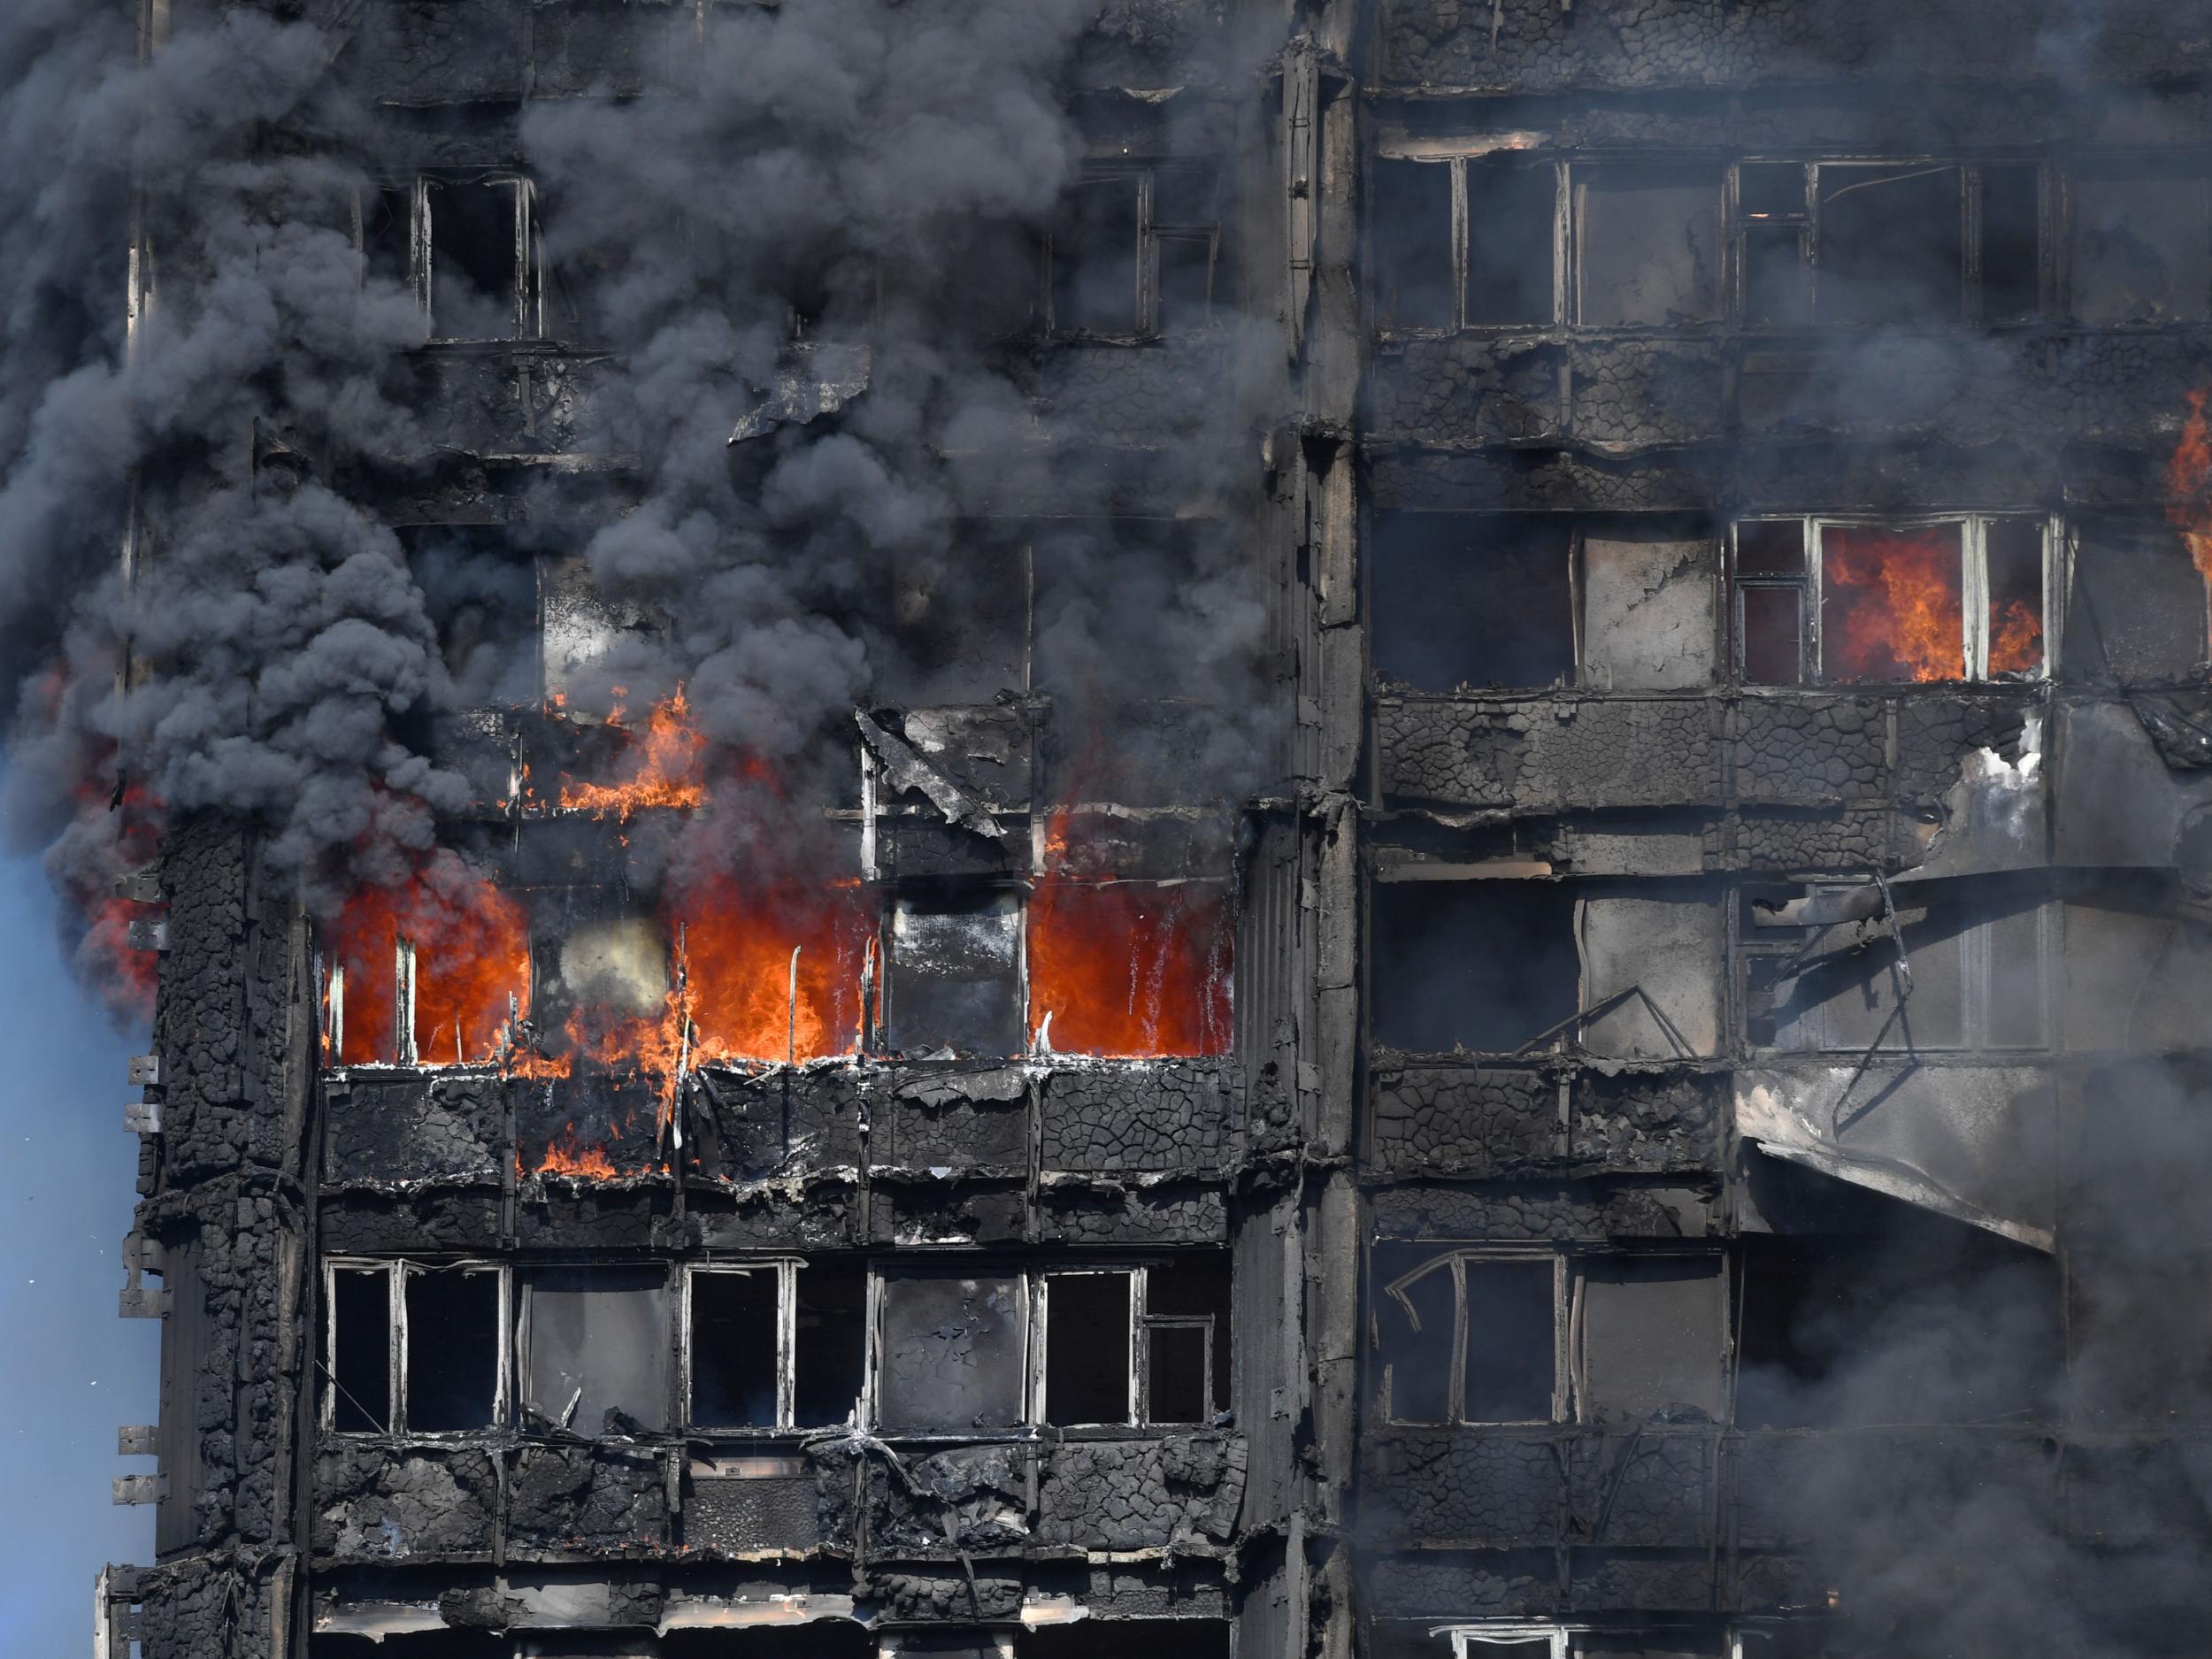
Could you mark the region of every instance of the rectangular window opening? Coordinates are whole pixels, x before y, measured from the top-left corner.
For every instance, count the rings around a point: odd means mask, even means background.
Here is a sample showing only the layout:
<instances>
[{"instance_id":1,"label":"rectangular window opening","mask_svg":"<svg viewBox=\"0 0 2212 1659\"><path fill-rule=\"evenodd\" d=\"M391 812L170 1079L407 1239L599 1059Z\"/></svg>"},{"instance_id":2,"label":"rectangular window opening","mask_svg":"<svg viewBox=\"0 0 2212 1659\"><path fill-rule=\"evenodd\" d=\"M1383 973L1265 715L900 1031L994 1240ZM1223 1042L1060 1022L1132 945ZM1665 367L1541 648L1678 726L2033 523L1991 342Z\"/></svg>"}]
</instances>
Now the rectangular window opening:
<instances>
[{"instance_id":1,"label":"rectangular window opening","mask_svg":"<svg viewBox=\"0 0 2212 1659\"><path fill-rule=\"evenodd\" d=\"M1818 190L1818 314L1826 322L1896 325L1957 322L1962 318L1962 169L1955 165L1915 163L1892 165L1822 164L1816 170Z\"/></svg>"},{"instance_id":2,"label":"rectangular window opening","mask_svg":"<svg viewBox=\"0 0 2212 1659\"><path fill-rule=\"evenodd\" d=\"M1018 1273L994 1270L973 1272L886 1272L881 1275L876 1412L884 1432L959 1435L1017 1429L1025 1419L1027 1301L1025 1279Z\"/></svg>"},{"instance_id":3,"label":"rectangular window opening","mask_svg":"<svg viewBox=\"0 0 2212 1659\"><path fill-rule=\"evenodd\" d=\"M1465 293L1465 319L1471 326L1548 325L1555 320L1555 274L1557 217L1557 180L1552 164L1474 158L1465 162L1467 269Z\"/></svg>"},{"instance_id":4,"label":"rectangular window opening","mask_svg":"<svg viewBox=\"0 0 2212 1659\"><path fill-rule=\"evenodd\" d=\"M1987 637L1987 671L1990 676L2039 673L2044 668L2044 524L2036 519L2001 519L1990 522L1985 531L1985 553L1988 601Z\"/></svg>"},{"instance_id":5,"label":"rectangular window opening","mask_svg":"<svg viewBox=\"0 0 2212 1659\"><path fill-rule=\"evenodd\" d=\"M887 996L891 1048L901 1052L1003 1056L1019 1053L1024 1047L1021 972L1022 905L1018 894L995 890L979 894L954 892L900 896L894 904Z\"/></svg>"},{"instance_id":6,"label":"rectangular window opening","mask_svg":"<svg viewBox=\"0 0 2212 1659\"><path fill-rule=\"evenodd\" d=\"M1985 322L2001 324L2032 321L2040 313L2041 195L2039 170L2034 165L1992 165L1982 169L1981 211L1982 231L1981 262L1982 311Z\"/></svg>"},{"instance_id":7,"label":"rectangular window opening","mask_svg":"<svg viewBox=\"0 0 2212 1659\"><path fill-rule=\"evenodd\" d=\"M691 1425L701 1428L778 1427L781 1271L770 1263L745 1271L695 1271L690 1275L690 1353Z\"/></svg>"},{"instance_id":8,"label":"rectangular window opening","mask_svg":"<svg viewBox=\"0 0 2212 1659\"><path fill-rule=\"evenodd\" d=\"M1141 180L1136 176L1081 180L1068 190L1054 224L1052 241L1054 325L1060 333L1133 335L1140 327L1139 265Z\"/></svg>"},{"instance_id":9,"label":"rectangular window opening","mask_svg":"<svg viewBox=\"0 0 2212 1659\"><path fill-rule=\"evenodd\" d=\"M1722 257L1722 176L1717 165L1661 165L1577 166L1571 174L1578 322L1586 326L1675 326L1716 320L1720 314Z\"/></svg>"},{"instance_id":10,"label":"rectangular window opening","mask_svg":"<svg viewBox=\"0 0 2212 1659\"><path fill-rule=\"evenodd\" d=\"M1232 1269L1230 1253L1223 1249L1181 1252L1145 1270L1147 1319L1182 1329L1200 1329L1205 1336L1209 1371L1191 1380L1184 1371L1175 1370L1169 1380L1170 1387L1185 1388L1194 1380L1207 1388L1203 1417L1164 1416L1161 1395L1148 1394L1148 1419L1157 1423L1205 1421L1229 1405L1231 1386ZM1186 1366L1194 1356L1189 1337L1170 1339L1179 1357L1170 1359L1172 1365ZM1176 1394L1166 1402L1179 1410L1194 1394Z\"/></svg>"},{"instance_id":11,"label":"rectangular window opening","mask_svg":"<svg viewBox=\"0 0 2212 1659\"><path fill-rule=\"evenodd\" d=\"M1375 286L1376 323L1384 329L1446 331L1455 326L1456 305L1452 245L1452 168L1449 164L1379 159L1373 164L1370 221L1370 256Z\"/></svg>"},{"instance_id":12,"label":"rectangular window opening","mask_svg":"<svg viewBox=\"0 0 2212 1659\"><path fill-rule=\"evenodd\" d=\"M657 1272L611 1268L546 1270L533 1275L525 1287L523 1304L523 1402L540 1420L588 1436L661 1430L667 1425L667 1335L665 1279Z\"/></svg>"},{"instance_id":13,"label":"rectangular window opening","mask_svg":"<svg viewBox=\"0 0 2212 1659\"><path fill-rule=\"evenodd\" d=\"M1048 1274L1045 1283L1045 1421L1059 1426L1128 1424L1131 1420L1132 1274L1126 1271Z\"/></svg>"},{"instance_id":14,"label":"rectangular window opening","mask_svg":"<svg viewBox=\"0 0 2212 1659\"><path fill-rule=\"evenodd\" d=\"M855 1420L864 1382L867 1316L867 1277L864 1266L857 1262L823 1261L803 1263L796 1272L794 1344L793 1421L795 1427L807 1430Z\"/></svg>"},{"instance_id":15,"label":"rectangular window opening","mask_svg":"<svg viewBox=\"0 0 2212 1659\"><path fill-rule=\"evenodd\" d=\"M441 180L430 190L431 296L434 335L444 340L508 340L534 330L525 329L524 294L528 272L519 196L526 187L518 180Z\"/></svg>"},{"instance_id":16,"label":"rectangular window opening","mask_svg":"<svg viewBox=\"0 0 2212 1659\"><path fill-rule=\"evenodd\" d=\"M498 1419L501 1334L500 1273L490 1269L452 1269L405 1273L406 1342L406 1428L411 1432L454 1432L492 1427Z\"/></svg>"},{"instance_id":17,"label":"rectangular window opening","mask_svg":"<svg viewBox=\"0 0 2212 1659\"><path fill-rule=\"evenodd\" d=\"M1379 1247L1371 1268L1382 1402L1386 1417L1400 1423L1534 1423L1553 1421L1558 1406L1558 1263L1553 1257L1507 1258L1473 1256L1461 1251L1428 1252L1417 1246Z\"/></svg>"},{"instance_id":18,"label":"rectangular window opening","mask_svg":"<svg viewBox=\"0 0 2212 1659\"><path fill-rule=\"evenodd\" d=\"M379 1267L369 1269L337 1268L332 1273L329 1383L331 1423L337 1432L389 1433L393 1425L391 1384L393 1328L389 1270Z\"/></svg>"},{"instance_id":19,"label":"rectangular window opening","mask_svg":"<svg viewBox=\"0 0 2212 1659\"><path fill-rule=\"evenodd\" d=\"M1953 524L1904 529L1833 525L1822 526L1820 550L1822 677L1827 683L1931 682L1964 678L1963 569L1962 526Z\"/></svg>"},{"instance_id":20,"label":"rectangular window opening","mask_svg":"<svg viewBox=\"0 0 2212 1659\"><path fill-rule=\"evenodd\" d=\"M2212 209L2201 165L2190 161L2147 160L2135 163L2101 162L2080 168L2068 180L2070 308L2076 319L2093 324L2201 322L2212 314Z\"/></svg>"},{"instance_id":21,"label":"rectangular window opening","mask_svg":"<svg viewBox=\"0 0 2212 1659\"><path fill-rule=\"evenodd\" d=\"M1376 673L1423 690L1449 690L1463 686L1543 687L1571 679L1575 664L1571 570L1572 522L1563 515L1382 512L1374 517L1371 654Z\"/></svg>"},{"instance_id":22,"label":"rectangular window opening","mask_svg":"<svg viewBox=\"0 0 2212 1659\"><path fill-rule=\"evenodd\" d=\"M1470 1260L1463 1263L1465 1367L1462 1420L1472 1423L1550 1421L1554 1414L1556 1376L1555 1267L1551 1261L1512 1262Z\"/></svg>"},{"instance_id":23,"label":"rectangular window opening","mask_svg":"<svg viewBox=\"0 0 2212 1659\"><path fill-rule=\"evenodd\" d=\"M1371 1026L1376 1043L1410 1052L1511 1052L1574 1017L1579 1005L1581 969L1574 938L1574 891L1562 883L1481 879L1478 881L1378 883L1371 887Z\"/></svg>"}]
</instances>

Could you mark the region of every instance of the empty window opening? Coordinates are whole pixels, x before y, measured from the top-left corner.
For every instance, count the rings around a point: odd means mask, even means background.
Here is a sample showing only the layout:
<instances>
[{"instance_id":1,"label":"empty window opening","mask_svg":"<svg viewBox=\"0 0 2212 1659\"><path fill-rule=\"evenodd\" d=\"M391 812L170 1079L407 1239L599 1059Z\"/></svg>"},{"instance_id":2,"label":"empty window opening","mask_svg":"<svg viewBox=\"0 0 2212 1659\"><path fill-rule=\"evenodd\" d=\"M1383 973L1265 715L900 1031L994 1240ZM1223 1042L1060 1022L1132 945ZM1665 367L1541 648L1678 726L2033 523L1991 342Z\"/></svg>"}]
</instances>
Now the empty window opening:
<instances>
[{"instance_id":1,"label":"empty window opening","mask_svg":"<svg viewBox=\"0 0 2212 1659\"><path fill-rule=\"evenodd\" d=\"M389 1432L392 1429L392 1356L394 1341L389 1270L380 1267L373 1269L334 1269L331 1275L327 1411L330 1425L339 1432Z\"/></svg>"},{"instance_id":2,"label":"empty window opening","mask_svg":"<svg viewBox=\"0 0 2212 1659\"><path fill-rule=\"evenodd\" d=\"M2099 518L2082 525L2071 560L2071 588L2065 613L2064 664L2068 679L2117 681L2126 686L2187 680L2207 658L2208 583L2193 561L2185 539L2165 525Z\"/></svg>"},{"instance_id":3,"label":"empty window opening","mask_svg":"<svg viewBox=\"0 0 2212 1659\"><path fill-rule=\"evenodd\" d=\"M2041 312L2041 191L2039 168L2030 165L1984 166L1981 176L1981 291L1983 320L1995 325L2033 320Z\"/></svg>"},{"instance_id":4,"label":"empty window opening","mask_svg":"<svg viewBox=\"0 0 2212 1659\"><path fill-rule=\"evenodd\" d=\"M1376 322L1384 329L1447 331L1456 323L1456 280L1452 255L1454 167L1451 164L1383 159L1373 164L1370 221L1370 257L1376 293Z\"/></svg>"},{"instance_id":5,"label":"empty window opening","mask_svg":"<svg viewBox=\"0 0 2212 1659\"><path fill-rule=\"evenodd\" d=\"M1370 1006L1372 1036L1383 1047L1417 1052L1512 1052L1572 1018L1579 1005L1580 966L1574 937L1574 895L1555 882L1499 881L1377 883L1371 887Z\"/></svg>"},{"instance_id":6,"label":"empty window opening","mask_svg":"<svg viewBox=\"0 0 2212 1659\"><path fill-rule=\"evenodd\" d=\"M2148 161L2099 163L2080 168L2068 179L2069 273L2071 312L2078 319L2093 324L2204 321L2212 312L2212 207L2208 204L2208 180L2200 168L2190 162Z\"/></svg>"},{"instance_id":7,"label":"empty window opening","mask_svg":"<svg viewBox=\"0 0 2212 1659\"><path fill-rule=\"evenodd\" d=\"M691 1425L703 1428L774 1427L780 1424L779 1380L783 1347L780 1265L768 1263L749 1271L695 1271L690 1276Z\"/></svg>"},{"instance_id":8,"label":"empty window opening","mask_svg":"<svg viewBox=\"0 0 2212 1659\"><path fill-rule=\"evenodd\" d=\"M886 1432L956 1435L1013 1429L1024 1423L1028 1316L1026 1281L1020 1274L997 1271L987 1272L886 1272L880 1276L876 1413Z\"/></svg>"},{"instance_id":9,"label":"empty window opening","mask_svg":"<svg viewBox=\"0 0 2212 1659\"><path fill-rule=\"evenodd\" d=\"M1150 226L1156 279L1156 329L1165 335L1187 334L1205 328L1229 297L1220 172L1211 167L1164 167L1154 173Z\"/></svg>"},{"instance_id":10,"label":"empty window opening","mask_svg":"<svg viewBox=\"0 0 2212 1659\"><path fill-rule=\"evenodd\" d=\"M1816 168L1818 198L1817 313L1823 321L1863 324L1941 323L1960 321L1962 288L1962 172L1957 165L1916 164L1898 166L1823 164Z\"/></svg>"},{"instance_id":11,"label":"empty window opening","mask_svg":"<svg viewBox=\"0 0 2212 1659\"><path fill-rule=\"evenodd\" d=\"M1723 256L1721 170L1717 165L1578 166L1572 171L1573 237L1576 252L1576 319L1585 326L1680 326L1717 320L1721 313Z\"/></svg>"},{"instance_id":12,"label":"empty window opening","mask_svg":"<svg viewBox=\"0 0 2212 1659\"><path fill-rule=\"evenodd\" d=\"M862 1263L829 1261L805 1263L797 1270L793 1321L793 1426L803 1429L834 1425L854 1418L864 1379L867 1320L867 1275Z\"/></svg>"},{"instance_id":13,"label":"empty window opening","mask_svg":"<svg viewBox=\"0 0 2212 1659\"><path fill-rule=\"evenodd\" d=\"M2044 674L2047 527L2041 518L1976 515L1912 526L1789 520L1743 520L1735 528L1735 620L1739 672L1746 684L1920 683Z\"/></svg>"},{"instance_id":14,"label":"empty window opening","mask_svg":"<svg viewBox=\"0 0 2212 1659\"><path fill-rule=\"evenodd\" d=\"M1552 164L1476 157L1464 163L1466 242L1465 320L1471 326L1549 324L1555 319L1555 265L1557 219L1557 171Z\"/></svg>"},{"instance_id":15,"label":"empty window opening","mask_svg":"<svg viewBox=\"0 0 2212 1659\"><path fill-rule=\"evenodd\" d=\"M428 296L434 335L444 340L487 340L515 338L537 333L531 295L534 263L528 185L512 178L481 180L437 180L428 191L430 273Z\"/></svg>"},{"instance_id":16,"label":"empty window opening","mask_svg":"<svg viewBox=\"0 0 2212 1659\"><path fill-rule=\"evenodd\" d=\"M1042 1628L1017 1638L1015 1659L1126 1659L1140 1653L1152 1659L1230 1659L1230 1624L1225 1620L1197 1618L1123 1619L1094 1616L1071 1624Z\"/></svg>"},{"instance_id":17,"label":"empty window opening","mask_svg":"<svg viewBox=\"0 0 2212 1659\"><path fill-rule=\"evenodd\" d=\"M1571 576L1571 520L1547 515L1477 515L1379 512L1374 521L1371 651L1376 673L1424 690L1448 690L1461 686L1541 687L1571 676L1575 657Z\"/></svg>"},{"instance_id":18,"label":"empty window opening","mask_svg":"<svg viewBox=\"0 0 2212 1659\"><path fill-rule=\"evenodd\" d=\"M1807 171L1801 164L1745 163L1739 168L1739 206L1741 244L1742 312L1747 324L1789 326L1809 320L1812 310L1809 256L1813 222Z\"/></svg>"},{"instance_id":19,"label":"empty window opening","mask_svg":"<svg viewBox=\"0 0 2212 1659\"><path fill-rule=\"evenodd\" d=\"M1045 1421L1060 1425L1126 1424L1133 1420L1134 1407L1130 1383L1133 1334L1132 1275L1124 1270L1095 1272L1049 1274L1045 1278L1046 1341Z\"/></svg>"},{"instance_id":20,"label":"empty window opening","mask_svg":"<svg viewBox=\"0 0 2212 1659\"><path fill-rule=\"evenodd\" d=\"M363 191L358 199L360 244L367 276L419 295L418 284L417 239L421 224L422 187L411 182L408 185Z\"/></svg>"},{"instance_id":21,"label":"empty window opening","mask_svg":"<svg viewBox=\"0 0 2212 1659\"><path fill-rule=\"evenodd\" d=\"M1148 189L1148 180L1138 175L1087 179L1071 188L1063 201L1052 231L1053 307L1055 327L1062 333L1133 335L1140 324L1139 265L1141 197Z\"/></svg>"},{"instance_id":22,"label":"empty window opening","mask_svg":"<svg viewBox=\"0 0 2212 1659\"><path fill-rule=\"evenodd\" d=\"M998 525L972 523L961 526L955 546L938 554L903 557L890 582L879 653L887 664L875 694L907 707L991 702L999 692L1025 692L1030 686L1033 567L1029 540Z\"/></svg>"},{"instance_id":23,"label":"empty window opening","mask_svg":"<svg viewBox=\"0 0 2212 1659\"><path fill-rule=\"evenodd\" d=\"M404 1273L405 1337L405 1425L410 1432L449 1432L488 1428L498 1420L501 1358L501 1273L491 1269L410 1270Z\"/></svg>"},{"instance_id":24,"label":"empty window opening","mask_svg":"<svg viewBox=\"0 0 2212 1659\"><path fill-rule=\"evenodd\" d=\"M1424 1256L1417 1247L1385 1247L1375 1252L1373 1313L1383 1414L1394 1422L1519 1423L1552 1421L1561 1403L1557 1360L1563 1260L1553 1256L1508 1258L1454 1252Z\"/></svg>"},{"instance_id":25,"label":"empty window opening","mask_svg":"<svg viewBox=\"0 0 2212 1659\"><path fill-rule=\"evenodd\" d=\"M893 909L887 1004L891 1048L910 1055L932 1053L1003 1056L1023 1049L1022 907L1018 894L992 890L979 895L954 893L899 897Z\"/></svg>"},{"instance_id":26,"label":"empty window opening","mask_svg":"<svg viewBox=\"0 0 2212 1659\"><path fill-rule=\"evenodd\" d=\"M657 1272L611 1269L557 1269L534 1273L523 1287L520 1333L524 1405L541 1420L588 1436L626 1434L666 1427L668 1335L665 1283Z\"/></svg>"},{"instance_id":27,"label":"empty window opening","mask_svg":"<svg viewBox=\"0 0 2212 1659\"><path fill-rule=\"evenodd\" d=\"M1743 1314L1735 1417L1740 1427L1793 1428L2043 1420L2055 1404L2063 1356L2059 1273L2055 1258L1974 1227L1870 1194L1830 1194L1822 1198L1853 1231L1849 1235L1798 1236L1747 1233L1741 1242ZM1823 1179L1791 1172L1801 1183Z\"/></svg>"}]
</instances>

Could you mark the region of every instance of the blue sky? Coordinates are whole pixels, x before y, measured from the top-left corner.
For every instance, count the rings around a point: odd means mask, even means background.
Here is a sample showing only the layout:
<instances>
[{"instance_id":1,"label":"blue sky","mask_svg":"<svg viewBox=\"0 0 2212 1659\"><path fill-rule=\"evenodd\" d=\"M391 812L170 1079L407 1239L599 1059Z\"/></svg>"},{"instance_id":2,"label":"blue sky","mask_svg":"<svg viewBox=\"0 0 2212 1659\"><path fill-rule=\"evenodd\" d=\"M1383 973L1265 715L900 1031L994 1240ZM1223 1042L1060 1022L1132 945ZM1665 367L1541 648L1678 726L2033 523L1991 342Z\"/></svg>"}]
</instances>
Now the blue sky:
<instances>
[{"instance_id":1,"label":"blue sky","mask_svg":"<svg viewBox=\"0 0 2212 1659\"><path fill-rule=\"evenodd\" d=\"M73 982L56 942L54 902L35 863L0 859L0 938L9 943L0 977L0 1487L16 1495L0 1512L0 1554L10 1564L0 1591L0 1655L68 1656L90 1653L94 1578L103 1563L151 1560L152 1511L111 1505L111 1476L155 1471L152 1459L116 1455L117 1425L156 1421L159 1323L117 1317L121 1240L130 1225L138 1138L124 1130L126 1055L146 1043L144 1033L120 1033Z\"/></svg>"}]
</instances>

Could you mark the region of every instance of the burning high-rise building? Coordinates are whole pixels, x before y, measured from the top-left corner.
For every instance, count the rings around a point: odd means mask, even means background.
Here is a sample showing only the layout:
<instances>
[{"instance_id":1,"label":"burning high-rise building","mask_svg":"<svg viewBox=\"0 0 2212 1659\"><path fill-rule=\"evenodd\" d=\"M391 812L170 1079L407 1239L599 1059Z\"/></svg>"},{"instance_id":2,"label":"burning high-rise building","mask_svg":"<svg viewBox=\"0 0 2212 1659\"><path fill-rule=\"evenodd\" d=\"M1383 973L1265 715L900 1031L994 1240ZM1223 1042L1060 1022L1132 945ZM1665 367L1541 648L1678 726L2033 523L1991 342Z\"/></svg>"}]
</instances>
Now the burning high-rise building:
<instances>
[{"instance_id":1,"label":"burning high-rise building","mask_svg":"<svg viewBox=\"0 0 2212 1659\"><path fill-rule=\"evenodd\" d=\"M2037 1654L2180 1659L2212 1644L2211 1251L2212 754L2212 19L2203 7L2046 0L134 0L134 18L21 0L0 30L12 131L58 134L9 198L0 634L24 652L10 786L81 909L87 971L153 1020L126 1314L163 1319L161 1422L123 1430L119 1499L156 1507L156 1559L101 1578L99 1652L224 1659L1792 1659Z\"/></svg>"}]
</instances>

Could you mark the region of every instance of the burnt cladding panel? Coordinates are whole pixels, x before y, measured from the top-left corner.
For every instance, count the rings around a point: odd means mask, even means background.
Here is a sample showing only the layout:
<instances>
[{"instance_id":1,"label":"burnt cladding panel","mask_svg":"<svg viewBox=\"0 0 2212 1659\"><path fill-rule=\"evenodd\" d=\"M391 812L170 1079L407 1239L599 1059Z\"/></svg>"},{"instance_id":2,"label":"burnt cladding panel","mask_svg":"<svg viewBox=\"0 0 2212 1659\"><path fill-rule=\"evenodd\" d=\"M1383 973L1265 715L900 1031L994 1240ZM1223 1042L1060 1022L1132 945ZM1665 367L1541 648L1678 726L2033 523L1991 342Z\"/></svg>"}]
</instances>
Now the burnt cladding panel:
<instances>
[{"instance_id":1,"label":"burnt cladding panel","mask_svg":"<svg viewBox=\"0 0 2212 1659\"><path fill-rule=\"evenodd\" d=\"M1627 165L1576 168L1573 177L1578 319L1585 326L1676 326L1716 320L1720 314L1722 260L1722 170L1714 164L1694 165Z\"/></svg>"},{"instance_id":2,"label":"burnt cladding panel","mask_svg":"<svg viewBox=\"0 0 2212 1659\"><path fill-rule=\"evenodd\" d=\"M1012 1428L1023 1422L1027 1309L1022 1278L1002 1271L886 1273L882 1279L877 1412L885 1432L956 1434Z\"/></svg>"},{"instance_id":3,"label":"burnt cladding panel","mask_svg":"<svg viewBox=\"0 0 2212 1659\"><path fill-rule=\"evenodd\" d=\"M538 1416L590 1437L618 1431L617 1417L625 1415L649 1430L665 1425L668 1354L665 1284L660 1273L619 1269L542 1270L524 1286L524 1401Z\"/></svg>"},{"instance_id":4,"label":"burnt cladding panel","mask_svg":"<svg viewBox=\"0 0 2212 1659\"><path fill-rule=\"evenodd\" d=\"M162 1324L157 1469L168 1477L168 1490L157 1507L155 1547L158 1556L189 1548L198 1539L195 1507L202 1479L198 1399L199 1379L211 1353L213 1333L200 1271L201 1246L196 1238L170 1245L163 1255L162 1287L171 1293L171 1312Z\"/></svg>"}]
</instances>

